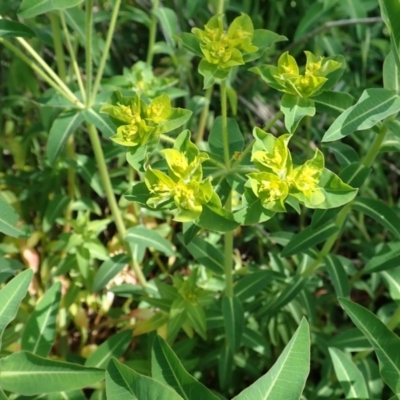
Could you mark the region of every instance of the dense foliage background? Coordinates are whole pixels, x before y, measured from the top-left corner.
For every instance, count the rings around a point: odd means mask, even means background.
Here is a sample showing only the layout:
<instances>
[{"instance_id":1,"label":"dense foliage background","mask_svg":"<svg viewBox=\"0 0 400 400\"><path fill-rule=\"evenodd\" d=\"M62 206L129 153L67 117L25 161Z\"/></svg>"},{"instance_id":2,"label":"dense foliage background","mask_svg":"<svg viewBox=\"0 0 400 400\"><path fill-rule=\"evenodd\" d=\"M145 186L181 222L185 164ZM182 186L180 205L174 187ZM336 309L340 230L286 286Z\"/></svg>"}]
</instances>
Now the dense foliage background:
<instances>
[{"instance_id":1,"label":"dense foliage background","mask_svg":"<svg viewBox=\"0 0 400 400\"><path fill-rule=\"evenodd\" d=\"M319 399L362 398L379 399L400 398L400 369L398 327L400 320L400 253L399 176L400 172L399 69L393 56L400 47L400 27L384 23L380 5L400 11L399 1L355 0L199 1L61 1L38 13L33 9L41 2L0 1L0 135L0 284L11 282L0 291L0 398L97 399L106 398L203 398L232 398L269 371L274 364L283 367L283 383L302 371L297 396L281 392L254 398L275 385L273 379L244 399L296 399ZM100 109L117 89L126 97L137 91L150 100L166 92L175 107L192 110L192 117L169 135L174 138L186 128L200 150L210 152L210 136L222 112L218 82L204 91L202 75L198 71L200 59L183 47L178 35L204 25L222 9L228 23L242 13L249 15L256 29L268 29L288 38L269 47L259 59L233 69L227 80L228 115L235 119L246 145L252 141L253 127L265 128L277 137L287 132L280 108L282 93L273 89L248 68L276 63L281 54L289 50L300 66L306 63L305 49L319 56L343 55L346 68L333 90L342 94L337 104L317 102L315 117L303 117L289 145L297 165L311 157L317 147L324 152L326 167L359 190L355 201L329 210L312 210L302 206L299 213L291 207L268 220L233 229L233 300L222 295L225 289L226 234L218 230L196 229L196 225L174 221L170 211L148 209L124 196L144 177L122 147L109 139L117 127ZM389 99L386 110L356 109L361 122L340 141L322 143L322 138L340 114L357 102L366 89L379 89L386 92L367 92L378 105ZM84 106L77 117L71 110L71 104L36 70L44 67L34 54L40 56L61 81L42 69L58 87L65 85ZM144 375L154 377L149 384L156 392L140 397L133 387ZM194 392L175 388L172 378L161 375L168 367L177 372L177 382L185 382ZM164 159L156 152L150 155L151 164L166 170ZM184 375L182 367L214 393L214 397ZM88 107L81 89L97 89ZM114 12L116 20L110 43L106 37ZM49 360L73 362L76 366L46 364ZM104 184L104 174L109 175L113 196ZM5 25L4 20L20 21L25 27ZM205 174L215 173L210 162L203 165ZM67 377L64 386L58 384L63 367ZM223 181L229 189L238 182ZM359 128L364 120L369 123L368 129ZM88 70L88 44L92 51ZM307 360L311 337L311 363ZM103 153L105 171L98 159ZM232 197L233 208L241 199ZM158 150L170 144L161 142Z\"/></svg>"}]
</instances>

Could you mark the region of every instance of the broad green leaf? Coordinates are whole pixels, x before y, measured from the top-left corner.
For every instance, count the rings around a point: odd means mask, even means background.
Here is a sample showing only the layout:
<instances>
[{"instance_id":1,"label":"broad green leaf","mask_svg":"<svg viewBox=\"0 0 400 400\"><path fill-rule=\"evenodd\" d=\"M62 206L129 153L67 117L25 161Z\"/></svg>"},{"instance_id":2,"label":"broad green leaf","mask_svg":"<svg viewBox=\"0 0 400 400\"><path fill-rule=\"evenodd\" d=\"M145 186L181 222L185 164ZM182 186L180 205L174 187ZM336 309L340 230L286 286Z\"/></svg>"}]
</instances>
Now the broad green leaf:
<instances>
[{"instance_id":1,"label":"broad green leaf","mask_svg":"<svg viewBox=\"0 0 400 400\"><path fill-rule=\"evenodd\" d=\"M384 271L380 272L381 275L387 286L389 290L390 298L395 301L399 301L400 299L400 272L399 268L398 268L388 271Z\"/></svg>"},{"instance_id":2,"label":"broad green leaf","mask_svg":"<svg viewBox=\"0 0 400 400\"><path fill-rule=\"evenodd\" d=\"M233 353L228 345L225 343L220 346L220 352L218 360L218 376L219 384L222 389L226 389L231 384L233 373L233 366L234 364Z\"/></svg>"},{"instance_id":3,"label":"broad green leaf","mask_svg":"<svg viewBox=\"0 0 400 400\"><path fill-rule=\"evenodd\" d=\"M18 275L9 282L8 282L6 286L0 290L0 341L6 326L15 318L20 304L22 300L26 295L28 288L33 276L33 271L29 269ZM0 343L0 349L1 347L1 341Z\"/></svg>"},{"instance_id":4,"label":"broad green leaf","mask_svg":"<svg viewBox=\"0 0 400 400\"><path fill-rule=\"evenodd\" d=\"M116 129L114 125L106 114L101 114L97 111L92 108L91 109L85 110L81 112L84 119L87 122L94 125L102 133L104 137L109 138L116 133Z\"/></svg>"},{"instance_id":5,"label":"broad green leaf","mask_svg":"<svg viewBox=\"0 0 400 400\"><path fill-rule=\"evenodd\" d=\"M194 258L202 265L207 268L214 273L219 275L223 274L224 270L224 257L223 253L219 250L212 244L198 236L195 236L189 244L185 245L185 247ZM182 237L178 237L182 244L184 243Z\"/></svg>"},{"instance_id":6,"label":"broad green leaf","mask_svg":"<svg viewBox=\"0 0 400 400\"><path fill-rule=\"evenodd\" d=\"M58 361L46 359L28 352L17 352L0 359L0 386L5 390L25 395L32 395L80 389L94 384L104 379L104 370L92 368L87 368L80 365Z\"/></svg>"},{"instance_id":7,"label":"broad green leaf","mask_svg":"<svg viewBox=\"0 0 400 400\"><path fill-rule=\"evenodd\" d=\"M182 46L196 55L200 57L204 57L200 48L199 41L194 34L184 32L184 33L179 34L179 36L175 36L175 40L176 39L180 42L181 42Z\"/></svg>"},{"instance_id":8,"label":"broad green leaf","mask_svg":"<svg viewBox=\"0 0 400 400\"><path fill-rule=\"evenodd\" d=\"M73 7L83 2L83 0L23 0L18 12L18 15L23 18L29 18L55 10L59 10Z\"/></svg>"},{"instance_id":9,"label":"broad green leaf","mask_svg":"<svg viewBox=\"0 0 400 400\"><path fill-rule=\"evenodd\" d=\"M157 128L157 133L162 134L162 133L166 133L178 128L185 124L190 118L192 115L192 111L185 109L178 108L174 108L172 113L164 123Z\"/></svg>"},{"instance_id":10,"label":"broad green leaf","mask_svg":"<svg viewBox=\"0 0 400 400\"><path fill-rule=\"evenodd\" d=\"M368 389L364 378L361 372L353 362L348 354L338 349L330 347L329 352L332 360L336 375L347 399L360 398L368 398L369 396Z\"/></svg>"},{"instance_id":11,"label":"broad green leaf","mask_svg":"<svg viewBox=\"0 0 400 400\"><path fill-rule=\"evenodd\" d=\"M32 314L30 315L21 338L21 346L22 350L28 351L39 356L47 357L54 343L56 335L56 322L58 310L61 298L61 283L57 282L48 290L45 293L36 306Z\"/></svg>"},{"instance_id":12,"label":"broad green leaf","mask_svg":"<svg viewBox=\"0 0 400 400\"><path fill-rule=\"evenodd\" d=\"M238 281L234 287L234 292L235 296L242 302L246 300L251 297L256 296L261 290L266 288L273 280L273 271L264 270L251 273L243 277Z\"/></svg>"},{"instance_id":13,"label":"broad green leaf","mask_svg":"<svg viewBox=\"0 0 400 400\"><path fill-rule=\"evenodd\" d=\"M319 95L311 99L316 103L316 107L319 112L326 112L336 117L354 104L354 97L347 93L341 92L328 91L324 91Z\"/></svg>"},{"instance_id":14,"label":"broad green leaf","mask_svg":"<svg viewBox=\"0 0 400 400\"><path fill-rule=\"evenodd\" d=\"M208 205L204 205L202 212L197 220L194 221L199 227L210 230L220 232L225 232L235 230L240 224L233 220L232 214L223 209L218 210L218 212L213 208L209 207Z\"/></svg>"},{"instance_id":15,"label":"broad green leaf","mask_svg":"<svg viewBox=\"0 0 400 400\"><path fill-rule=\"evenodd\" d=\"M244 346L252 349L258 353L264 356L269 358L271 355L270 345L266 339L262 335L256 331L247 327L246 326L243 332L242 342Z\"/></svg>"},{"instance_id":16,"label":"broad green leaf","mask_svg":"<svg viewBox=\"0 0 400 400\"><path fill-rule=\"evenodd\" d=\"M400 13L400 5L398 1L394 0L379 0L379 5L380 3L382 17L389 31L391 38L391 42L394 58L398 68L400 69L400 22L398 16Z\"/></svg>"},{"instance_id":17,"label":"broad green leaf","mask_svg":"<svg viewBox=\"0 0 400 400\"><path fill-rule=\"evenodd\" d=\"M35 32L25 25L16 21L12 21L4 19L0 19L0 37L33 37L35 36Z\"/></svg>"},{"instance_id":18,"label":"broad green leaf","mask_svg":"<svg viewBox=\"0 0 400 400\"><path fill-rule=\"evenodd\" d=\"M164 238L157 232L149 229L143 226L139 225L129 229L125 238L126 241L142 245L148 247L153 248L163 253L168 256L173 256L175 253L170 242Z\"/></svg>"},{"instance_id":19,"label":"broad green leaf","mask_svg":"<svg viewBox=\"0 0 400 400\"><path fill-rule=\"evenodd\" d=\"M95 276L92 289L95 292L102 290L108 283L111 279L115 277L129 262L129 257L124 254L118 254L103 262L100 267Z\"/></svg>"},{"instance_id":20,"label":"broad green leaf","mask_svg":"<svg viewBox=\"0 0 400 400\"><path fill-rule=\"evenodd\" d=\"M349 297L350 293L350 287L348 278L345 270L338 256L334 254L328 254L324 259L325 266L328 272L333 285L335 289L336 295L339 297Z\"/></svg>"},{"instance_id":21,"label":"broad green leaf","mask_svg":"<svg viewBox=\"0 0 400 400\"><path fill-rule=\"evenodd\" d=\"M400 111L400 97L393 91L380 88L374 88L365 90L356 104L345 111L335 120L323 137L322 142L328 142L338 140L356 131L369 129L385 118Z\"/></svg>"},{"instance_id":22,"label":"broad green leaf","mask_svg":"<svg viewBox=\"0 0 400 400\"><path fill-rule=\"evenodd\" d=\"M341 332L340 332L333 338L328 342L328 346L339 348L343 350L350 351L362 351L371 349L371 345L361 331L357 328L352 328Z\"/></svg>"},{"instance_id":23,"label":"broad green leaf","mask_svg":"<svg viewBox=\"0 0 400 400\"><path fill-rule=\"evenodd\" d=\"M26 237L26 234L27 233L16 227L16 225L20 218L12 206L7 203L3 198L0 198L0 232L10 236L18 238L22 237Z\"/></svg>"},{"instance_id":24,"label":"broad green leaf","mask_svg":"<svg viewBox=\"0 0 400 400\"><path fill-rule=\"evenodd\" d=\"M67 196L62 194L57 194L48 204L44 214L42 224L42 228L44 232L48 232L52 229L57 218L63 215L71 199Z\"/></svg>"},{"instance_id":25,"label":"broad green leaf","mask_svg":"<svg viewBox=\"0 0 400 400\"><path fill-rule=\"evenodd\" d=\"M282 252L282 257L288 257L297 253L302 252L328 239L332 235L336 233L339 229L334 222L330 222L324 225L319 226L314 229L310 226L304 229L300 232L293 236L289 242L285 247Z\"/></svg>"},{"instance_id":26,"label":"broad green leaf","mask_svg":"<svg viewBox=\"0 0 400 400\"><path fill-rule=\"evenodd\" d=\"M244 144L244 139L236 119L228 118L227 125L228 132L229 138L229 153L230 159L237 152L242 152ZM210 148L211 152L218 156L223 157L224 153L224 149L222 129L222 117L217 117L214 122L210 133L208 141Z\"/></svg>"},{"instance_id":27,"label":"broad green leaf","mask_svg":"<svg viewBox=\"0 0 400 400\"><path fill-rule=\"evenodd\" d=\"M346 144L339 142L335 142L329 144L328 150L333 153L336 159L342 167L346 167L351 164L359 161L360 158L354 148ZM346 183L350 183L347 180Z\"/></svg>"},{"instance_id":28,"label":"broad green leaf","mask_svg":"<svg viewBox=\"0 0 400 400\"><path fill-rule=\"evenodd\" d=\"M87 359L85 363L85 367L91 367L103 369L106 369L109 361L114 357L118 358L122 356L131 343L132 335L132 330L124 330L115 334L110 337L99 346Z\"/></svg>"},{"instance_id":29,"label":"broad green leaf","mask_svg":"<svg viewBox=\"0 0 400 400\"><path fill-rule=\"evenodd\" d=\"M108 400L140 400L155 399L182 400L182 397L177 394L174 390L152 378L137 373L137 372L121 363L113 358L108 365L106 372L106 392Z\"/></svg>"},{"instance_id":30,"label":"broad green leaf","mask_svg":"<svg viewBox=\"0 0 400 400\"><path fill-rule=\"evenodd\" d=\"M179 25L177 16L174 10L166 7L159 7L152 10L152 11L156 16L159 21L161 28L167 42L171 48L175 48L175 43L174 36L178 33L178 29Z\"/></svg>"},{"instance_id":31,"label":"broad green leaf","mask_svg":"<svg viewBox=\"0 0 400 400\"><path fill-rule=\"evenodd\" d=\"M362 186L365 182L370 173L370 169L359 162L353 162L353 163L344 168L341 172L339 176L341 179L349 185L357 188Z\"/></svg>"},{"instance_id":32,"label":"broad green leaf","mask_svg":"<svg viewBox=\"0 0 400 400\"><path fill-rule=\"evenodd\" d=\"M209 63L204 59L202 59L199 64L198 70L200 74L204 77L203 89L206 89L210 87L217 81L227 78L231 69L232 68L226 68L224 69L218 68L218 65Z\"/></svg>"},{"instance_id":33,"label":"broad green leaf","mask_svg":"<svg viewBox=\"0 0 400 400\"><path fill-rule=\"evenodd\" d=\"M206 316L203 307L199 304L194 304L186 300L184 304L189 323L198 334L205 340L207 339L207 325Z\"/></svg>"},{"instance_id":34,"label":"broad green leaf","mask_svg":"<svg viewBox=\"0 0 400 400\"><path fill-rule=\"evenodd\" d=\"M400 391L400 353L393 350L400 348L400 341L399 337L387 328L375 315L365 308L349 300L343 299L339 299L340 303L353 322L363 333L373 347L378 358L380 371L383 379L386 383L395 393Z\"/></svg>"},{"instance_id":35,"label":"broad green leaf","mask_svg":"<svg viewBox=\"0 0 400 400\"><path fill-rule=\"evenodd\" d=\"M383 66L383 84L385 89L392 90L399 94L400 91L400 67L397 66L394 55L392 50L386 57Z\"/></svg>"},{"instance_id":36,"label":"broad green leaf","mask_svg":"<svg viewBox=\"0 0 400 400\"><path fill-rule=\"evenodd\" d=\"M47 157L49 160L50 164L54 164L69 136L74 133L76 129L80 126L84 119L81 112L78 110L72 110L70 111L62 112L54 121L51 127L47 143L46 151Z\"/></svg>"},{"instance_id":37,"label":"broad green leaf","mask_svg":"<svg viewBox=\"0 0 400 400\"><path fill-rule=\"evenodd\" d=\"M151 361L152 371L152 377L158 381L173 389L185 400L217 400L218 398L208 389L189 374L185 369L179 359L165 341L158 336L154 340L153 344Z\"/></svg>"},{"instance_id":38,"label":"broad green leaf","mask_svg":"<svg viewBox=\"0 0 400 400\"><path fill-rule=\"evenodd\" d=\"M272 368L262 377L238 395L233 398L233 400L255 400L300 399L310 368L310 336L308 322L303 318L297 330Z\"/></svg>"},{"instance_id":39,"label":"broad green leaf","mask_svg":"<svg viewBox=\"0 0 400 400\"><path fill-rule=\"evenodd\" d=\"M389 231L399 239L400 239L400 216L391 208L387 204L380 200L371 198L364 198L358 197L354 202L352 206L356 210L357 210L367 215L373 219Z\"/></svg>"},{"instance_id":40,"label":"broad green leaf","mask_svg":"<svg viewBox=\"0 0 400 400\"><path fill-rule=\"evenodd\" d=\"M400 242L392 242L384 245L383 247L376 255L369 259L364 268L364 273L369 273L382 271L386 271L400 266Z\"/></svg>"},{"instance_id":41,"label":"broad green leaf","mask_svg":"<svg viewBox=\"0 0 400 400\"><path fill-rule=\"evenodd\" d=\"M255 60L261 57L265 51L275 43L288 40L285 36L276 33L269 30L261 29L255 29L254 31L252 43L254 46L258 47L258 50L252 53L248 53L243 55L243 59L245 63Z\"/></svg>"},{"instance_id":42,"label":"broad green leaf","mask_svg":"<svg viewBox=\"0 0 400 400\"><path fill-rule=\"evenodd\" d=\"M237 352L240 346L244 328L244 311L240 300L235 296L224 296L222 299L222 312L224 319L224 325L228 343L230 348L233 353Z\"/></svg>"},{"instance_id":43,"label":"broad green leaf","mask_svg":"<svg viewBox=\"0 0 400 400\"><path fill-rule=\"evenodd\" d=\"M284 94L281 101L281 105L280 110L284 113L285 119L285 126L289 133L293 133L296 129L299 123L303 117L308 116L315 116L315 111L314 101L310 99L302 98L301 97L288 94Z\"/></svg>"},{"instance_id":44,"label":"broad green leaf","mask_svg":"<svg viewBox=\"0 0 400 400\"><path fill-rule=\"evenodd\" d=\"M12 276L13 276L19 271L25 269L25 266L20 262L11 258L5 257L0 257L0 283L2 283Z\"/></svg>"}]
</instances>

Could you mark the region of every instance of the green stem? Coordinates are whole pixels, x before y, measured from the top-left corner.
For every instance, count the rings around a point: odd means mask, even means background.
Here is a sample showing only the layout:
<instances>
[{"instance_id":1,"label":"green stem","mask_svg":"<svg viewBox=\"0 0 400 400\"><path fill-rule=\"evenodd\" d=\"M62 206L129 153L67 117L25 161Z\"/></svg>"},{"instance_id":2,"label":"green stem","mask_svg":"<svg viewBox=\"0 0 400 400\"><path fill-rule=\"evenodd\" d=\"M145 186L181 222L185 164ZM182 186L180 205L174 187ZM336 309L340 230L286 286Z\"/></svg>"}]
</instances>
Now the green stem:
<instances>
[{"instance_id":1,"label":"green stem","mask_svg":"<svg viewBox=\"0 0 400 400\"><path fill-rule=\"evenodd\" d=\"M66 77L67 75L66 70L64 50L60 33L60 25L59 20L56 14L50 12L50 18L52 30L53 40L55 52L58 74L62 81L66 83Z\"/></svg>"},{"instance_id":2,"label":"green stem","mask_svg":"<svg viewBox=\"0 0 400 400\"><path fill-rule=\"evenodd\" d=\"M79 68L75 55L75 52L72 45L71 37L68 30L65 19L64 14L61 10L59 14L60 19L65 38L68 51L70 57L70 61L72 65L78 84L81 94L83 100L85 103L86 96L84 87L81 74Z\"/></svg>"},{"instance_id":3,"label":"green stem","mask_svg":"<svg viewBox=\"0 0 400 400\"><path fill-rule=\"evenodd\" d=\"M166 142L173 144L175 143L175 139L168 136L164 134L161 134L160 137L160 139Z\"/></svg>"},{"instance_id":4,"label":"green stem","mask_svg":"<svg viewBox=\"0 0 400 400\"><path fill-rule=\"evenodd\" d=\"M73 104L76 104L77 99L71 98L71 96L63 90L58 83L57 83L48 76L43 69L38 66L30 59L16 47L3 38L0 38L0 43L3 43L5 47L6 47L11 51L24 62L46 82L50 86L56 90L62 96Z\"/></svg>"},{"instance_id":5,"label":"green stem","mask_svg":"<svg viewBox=\"0 0 400 400\"><path fill-rule=\"evenodd\" d=\"M154 10L158 8L159 4L159 0L153 0L152 14L151 19L151 23L149 33L148 51L147 54L146 62L148 65L152 65L154 52L154 46L156 37L157 23L157 18L155 14L154 15Z\"/></svg>"},{"instance_id":6,"label":"green stem","mask_svg":"<svg viewBox=\"0 0 400 400\"><path fill-rule=\"evenodd\" d=\"M205 98L207 101L205 106L203 110L202 111L199 123L199 125L196 137L196 143L200 143L203 139L206 124L210 106L211 99L213 91L214 86L213 85L207 89L205 94Z\"/></svg>"},{"instance_id":7,"label":"green stem","mask_svg":"<svg viewBox=\"0 0 400 400\"><path fill-rule=\"evenodd\" d=\"M103 188L105 192L109 206L115 222L121 241L123 242L126 235L126 229L121 212L114 194L111 182L100 141L96 128L91 124L87 124L88 131L95 157ZM147 283L142 271L135 261L131 264L141 285L145 286ZM126 245L127 250L130 252L129 246Z\"/></svg>"},{"instance_id":8,"label":"green stem","mask_svg":"<svg viewBox=\"0 0 400 400\"><path fill-rule=\"evenodd\" d=\"M89 109L91 105L91 99L90 97L92 81L92 34L93 28L92 30L93 20L93 0L86 0L86 19L85 23L86 31L86 44L85 48L86 52L85 54L86 68L86 99L85 104L87 109Z\"/></svg>"},{"instance_id":9,"label":"green stem","mask_svg":"<svg viewBox=\"0 0 400 400\"><path fill-rule=\"evenodd\" d=\"M225 7L224 3L224 0L219 0L218 2L218 6L216 12L217 15L220 14L224 13L224 7L225 9L224 5Z\"/></svg>"},{"instance_id":10,"label":"green stem","mask_svg":"<svg viewBox=\"0 0 400 400\"><path fill-rule=\"evenodd\" d=\"M339 228L337 232L330 236L325 243L314 262L302 273L303 277L307 277L313 273L319 267L322 260L326 255L328 255L340 234L346 220L347 216L351 209L353 201L347 203L339 213L336 220L336 226ZM370 167L375 159L386 136L388 129L385 125L383 125L368 152L362 161L362 164L366 167Z\"/></svg>"},{"instance_id":11,"label":"green stem","mask_svg":"<svg viewBox=\"0 0 400 400\"><path fill-rule=\"evenodd\" d=\"M271 127L275 125L276 121L280 119L283 115L283 112L281 111L279 111L267 124L263 129L266 132L268 132Z\"/></svg>"},{"instance_id":12,"label":"green stem","mask_svg":"<svg viewBox=\"0 0 400 400\"><path fill-rule=\"evenodd\" d=\"M229 297L233 296L233 277L232 273L233 255L233 232L226 232L224 237L225 259L225 294ZM226 80L221 80L221 107L222 129L222 136L224 152L224 156L225 168L229 170L230 168L229 141L227 125L227 101ZM225 205L225 209L230 212L232 208L232 197L230 192Z\"/></svg>"},{"instance_id":13,"label":"green stem","mask_svg":"<svg viewBox=\"0 0 400 400\"><path fill-rule=\"evenodd\" d=\"M121 0L115 0L114 6L107 35L105 44L102 56L100 61L92 91L91 102L93 103L95 100L100 84L103 74L105 66L109 53L109 51L114 33L117 19L121 2Z\"/></svg>"}]
</instances>

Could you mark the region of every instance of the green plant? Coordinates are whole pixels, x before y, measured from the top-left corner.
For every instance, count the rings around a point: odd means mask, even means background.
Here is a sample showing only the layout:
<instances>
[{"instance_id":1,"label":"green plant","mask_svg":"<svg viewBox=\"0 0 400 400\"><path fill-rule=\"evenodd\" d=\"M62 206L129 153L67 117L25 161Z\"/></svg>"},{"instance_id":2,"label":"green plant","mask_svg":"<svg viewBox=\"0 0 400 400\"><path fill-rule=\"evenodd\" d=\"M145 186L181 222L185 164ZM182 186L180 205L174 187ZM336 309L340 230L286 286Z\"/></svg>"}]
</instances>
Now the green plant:
<instances>
[{"instance_id":1,"label":"green plant","mask_svg":"<svg viewBox=\"0 0 400 400\"><path fill-rule=\"evenodd\" d=\"M43 185L45 195L20 190L10 182L14 172L5 159L0 202L0 230L6 235L1 248L0 279L5 282L24 266L19 262L37 263L37 275L30 268L10 280L0 291L0 331L3 343L0 362L0 398L38 397L88 398L214 398L255 399L387 398L400 395L399 359L392 349L398 346L397 328L399 316L397 279L399 226L398 200L389 205L378 198L387 194L370 170L382 150L399 151L398 131L400 47L397 2L381 0L381 12L391 37L391 50L383 66L383 87L368 80L357 88L349 85L344 55L319 56L320 49L294 57L287 51L280 52L273 47L287 38L271 31L254 28L258 13L247 3L240 8L234 1L226 14L232 22L226 25L221 1L210 19L202 12L195 19L197 26L181 34L176 27L195 15L201 5L187 4L178 13L154 0L150 14L128 4L99 2L100 15L93 14L93 0L60 2L24 0L17 13L25 22L0 17L0 40L12 60L17 57L29 66L48 87L42 95L37 84L30 89L38 98L42 122L28 141L33 150L25 151L14 130L12 95L2 117L20 182L34 178L37 186ZM148 26L147 64L137 63L121 75L111 72L112 38L126 35L117 18L119 13ZM276 112L261 130L238 106L243 75L251 81L259 76L272 90L267 95ZM55 73L38 47L45 36L42 16L49 17L57 68ZM367 304L375 314L353 301L359 290L373 296L382 289L390 297L380 309L376 303ZM344 12L334 1L313 4L309 15L324 18L327 11ZM356 34L363 38L363 5L356 1L351 17L358 19ZM110 20L105 40L94 34L93 23ZM213 92L219 85L220 116L212 119ZM303 17L295 34L302 38L313 19ZM339 332L348 315L358 329ZM369 231L369 218L381 225L386 232ZM33 218L24 210L33 200L37 210ZM157 42L157 23L162 27L165 41ZM151 64L156 58L163 71L153 72ZM41 173L23 168L33 161ZM352 262L357 256L364 265L358 268ZM198 61L199 56L198 75L189 71ZM357 101L345 91L350 90L360 95ZM205 96L190 96L202 87ZM389 46L385 40L375 39L382 47ZM357 132L365 131L365 145ZM86 29L71 33L83 23ZM370 354L373 348L380 368ZM280 13L278 4L270 10ZM16 225L20 218L26 226Z\"/></svg>"}]
</instances>

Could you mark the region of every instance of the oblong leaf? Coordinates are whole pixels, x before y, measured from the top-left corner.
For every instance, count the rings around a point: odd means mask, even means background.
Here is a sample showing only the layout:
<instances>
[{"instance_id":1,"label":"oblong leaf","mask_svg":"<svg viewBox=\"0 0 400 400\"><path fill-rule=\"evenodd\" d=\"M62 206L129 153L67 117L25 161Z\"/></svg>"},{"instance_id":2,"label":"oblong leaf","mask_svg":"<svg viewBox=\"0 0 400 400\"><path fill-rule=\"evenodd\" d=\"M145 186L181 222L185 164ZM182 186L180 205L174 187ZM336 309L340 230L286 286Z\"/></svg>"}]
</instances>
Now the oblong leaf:
<instances>
[{"instance_id":1,"label":"oblong leaf","mask_svg":"<svg viewBox=\"0 0 400 400\"><path fill-rule=\"evenodd\" d=\"M92 289L95 292L102 290L108 283L111 279L115 277L129 262L129 257L124 254L118 254L103 262L101 265L94 278Z\"/></svg>"},{"instance_id":2,"label":"oblong leaf","mask_svg":"<svg viewBox=\"0 0 400 400\"><path fill-rule=\"evenodd\" d=\"M56 335L56 320L61 297L61 283L57 282L48 290L45 293L35 308L34 312L30 316L26 324L24 331L22 335L21 344L22 349L33 353L40 356L46 357L49 353L53 345Z\"/></svg>"},{"instance_id":3,"label":"oblong leaf","mask_svg":"<svg viewBox=\"0 0 400 400\"><path fill-rule=\"evenodd\" d=\"M382 201L377 199L370 198L366 198L358 197L353 203L352 207L357 210L367 215L373 219L378 223L384 227L399 239L400 239L400 217L395 211Z\"/></svg>"},{"instance_id":4,"label":"oblong leaf","mask_svg":"<svg viewBox=\"0 0 400 400\"><path fill-rule=\"evenodd\" d=\"M293 133L296 129L300 121L306 116L314 116L316 111L314 101L310 99L292 95L288 94L284 94L281 101L281 105L280 110L284 113L285 119L285 126L289 133Z\"/></svg>"},{"instance_id":5,"label":"oblong leaf","mask_svg":"<svg viewBox=\"0 0 400 400\"><path fill-rule=\"evenodd\" d=\"M0 340L6 326L14 319L18 310L20 303L25 296L27 292L28 288L33 276L33 272L30 268L18 275L9 282L7 284L4 288L0 290Z\"/></svg>"},{"instance_id":6,"label":"oblong leaf","mask_svg":"<svg viewBox=\"0 0 400 400\"><path fill-rule=\"evenodd\" d=\"M272 280L273 276L273 272L268 270L258 271L247 275L240 279L234 287L234 292L236 297L241 301L245 300L256 295L269 284Z\"/></svg>"},{"instance_id":7,"label":"oblong leaf","mask_svg":"<svg viewBox=\"0 0 400 400\"><path fill-rule=\"evenodd\" d=\"M347 276L346 272L340 260L337 255L332 254L328 254L324 259L325 266L328 272L336 293L338 297L349 297L350 293L350 289L349 280Z\"/></svg>"},{"instance_id":8,"label":"oblong leaf","mask_svg":"<svg viewBox=\"0 0 400 400\"><path fill-rule=\"evenodd\" d=\"M173 388L184 400L217 400L218 398L208 389L201 383L199 382L186 371L179 359L165 341L158 336L154 339L151 360L152 376L153 378L169 387Z\"/></svg>"},{"instance_id":9,"label":"oblong leaf","mask_svg":"<svg viewBox=\"0 0 400 400\"><path fill-rule=\"evenodd\" d=\"M70 111L62 112L54 121L51 127L49 134L46 150L47 157L49 160L50 164L55 164L54 163L62 149L68 138L76 129L80 126L84 119L81 112L78 110L72 110Z\"/></svg>"},{"instance_id":10,"label":"oblong leaf","mask_svg":"<svg viewBox=\"0 0 400 400\"><path fill-rule=\"evenodd\" d=\"M244 311L240 300L235 296L224 296L222 299L222 312L224 319L225 332L227 337L228 343L230 348L233 353L237 352L240 346L243 332L244 328Z\"/></svg>"},{"instance_id":11,"label":"oblong leaf","mask_svg":"<svg viewBox=\"0 0 400 400\"><path fill-rule=\"evenodd\" d=\"M282 252L282 257L288 257L290 256L306 250L328 239L332 235L336 233L339 229L334 222L330 222L324 225L319 226L314 229L310 226L304 229L299 233L293 236L285 247Z\"/></svg>"},{"instance_id":12,"label":"oblong leaf","mask_svg":"<svg viewBox=\"0 0 400 400\"><path fill-rule=\"evenodd\" d=\"M235 396L232 400L264 400L287 399L299 399L302 393L310 368L310 336L308 322L303 318L297 330L274 365L268 372L249 387L242 391L239 395Z\"/></svg>"},{"instance_id":13,"label":"oblong leaf","mask_svg":"<svg viewBox=\"0 0 400 400\"><path fill-rule=\"evenodd\" d=\"M386 245L380 250L378 254L369 259L367 263L364 268L364 273L369 273L389 270L398 267L400 264L400 242L393 242Z\"/></svg>"},{"instance_id":14,"label":"oblong leaf","mask_svg":"<svg viewBox=\"0 0 400 400\"><path fill-rule=\"evenodd\" d=\"M116 129L114 125L106 114L101 114L97 111L92 108L91 109L83 110L82 115L86 122L93 124L96 128L100 130L104 137L109 138L115 134Z\"/></svg>"},{"instance_id":15,"label":"oblong leaf","mask_svg":"<svg viewBox=\"0 0 400 400\"><path fill-rule=\"evenodd\" d=\"M347 299L339 299L340 303L353 322L363 333L373 347L378 358L380 371L383 379L392 390L396 393L400 392L400 352L393 350L400 348L400 341L399 337L386 327L375 315L365 308Z\"/></svg>"},{"instance_id":16,"label":"oblong leaf","mask_svg":"<svg viewBox=\"0 0 400 400\"><path fill-rule=\"evenodd\" d=\"M83 367L81 365L46 359L28 352L21 351L0 359L0 386L5 390L25 395L31 395L65 391L80 389L92 385L100 380L104 379L104 370Z\"/></svg>"},{"instance_id":17,"label":"oblong leaf","mask_svg":"<svg viewBox=\"0 0 400 400\"><path fill-rule=\"evenodd\" d=\"M17 222L19 221L19 217L12 206L10 205L4 200L0 197L0 232L10 236L18 238L21 237L26 237L26 234L27 233L16 227Z\"/></svg>"},{"instance_id":18,"label":"oblong leaf","mask_svg":"<svg viewBox=\"0 0 400 400\"><path fill-rule=\"evenodd\" d=\"M18 12L18 16L25 18L31 18L38 15L54 10L59 10L73 7L83 2L83 0L23 0Z\"/></svg>"},{"instance_id":19,"label":"oblong leaf","mask_svg":"<svg viewBox=\"0 0 400 400\"><path fill-rule=\"evenodd\" d=\"M28 27L27 26L16 21L12 21L4 19L0 19L0 37L31 37L36 36L34 32Z\"/></svg>"},{"instance_id":20,"label":"oblong leaf","mask_svg":"<svg viewBox=\"0 0 400 400\"><path fill-rule=\"evenodd\" d=\"M374 88L365 90L356 104L345 111L337 118L324 135L322 141L327 142L340 139L350 134L355 131L369 129L385 118L400 111L400 97L393 91L380 88Z\"/></svg>"}]
</instances>

